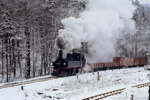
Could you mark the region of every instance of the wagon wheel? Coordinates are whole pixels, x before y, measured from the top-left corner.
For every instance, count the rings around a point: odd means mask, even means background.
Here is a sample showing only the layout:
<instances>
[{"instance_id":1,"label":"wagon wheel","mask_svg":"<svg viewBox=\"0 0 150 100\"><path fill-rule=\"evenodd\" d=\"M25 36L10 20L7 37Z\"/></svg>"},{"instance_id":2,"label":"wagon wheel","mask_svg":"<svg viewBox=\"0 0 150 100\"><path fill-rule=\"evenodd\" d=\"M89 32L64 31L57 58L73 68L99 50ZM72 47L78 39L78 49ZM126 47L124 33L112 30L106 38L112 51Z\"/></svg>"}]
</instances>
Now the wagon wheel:
<instances>
[{"instance_id":1,"label":"wagon wheel","mask_svg":"<svg viewBox=\"0 0 150 100\"><path fill-rule=\"evenodd\" d=\"M74 74L73 73L73 68L69 69L67 71L67 76Z\"/></svg>"},{"instance_id":2,"label":"wagon wheel","mask_svg":"<svg viewBox=\"0 0 150 100\"><path fill-rule=\"evenodd\" d=\"M76 73L78 73L80 68L76 68Z\"/></svg>"}]
</instances>

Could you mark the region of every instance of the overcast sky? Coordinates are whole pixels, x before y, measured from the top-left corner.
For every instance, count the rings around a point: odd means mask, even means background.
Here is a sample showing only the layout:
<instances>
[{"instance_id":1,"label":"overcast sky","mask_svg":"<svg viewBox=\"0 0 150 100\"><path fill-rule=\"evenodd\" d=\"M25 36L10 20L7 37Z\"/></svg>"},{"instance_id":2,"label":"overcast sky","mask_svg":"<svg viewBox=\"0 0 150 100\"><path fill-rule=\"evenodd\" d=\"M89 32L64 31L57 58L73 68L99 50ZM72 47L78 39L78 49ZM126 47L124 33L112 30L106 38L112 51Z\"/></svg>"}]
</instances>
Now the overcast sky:
<instances>
[{"instance_id":1,"label":"overcast sky","mask_svg":"<svg viewBox=\"0 0 150 100\"><path fill-rule=\"evenodd\" d=\"M150 0L138 0L141 2L139 3L146 4L150 4Z\"/></svg>"}]
</instances>

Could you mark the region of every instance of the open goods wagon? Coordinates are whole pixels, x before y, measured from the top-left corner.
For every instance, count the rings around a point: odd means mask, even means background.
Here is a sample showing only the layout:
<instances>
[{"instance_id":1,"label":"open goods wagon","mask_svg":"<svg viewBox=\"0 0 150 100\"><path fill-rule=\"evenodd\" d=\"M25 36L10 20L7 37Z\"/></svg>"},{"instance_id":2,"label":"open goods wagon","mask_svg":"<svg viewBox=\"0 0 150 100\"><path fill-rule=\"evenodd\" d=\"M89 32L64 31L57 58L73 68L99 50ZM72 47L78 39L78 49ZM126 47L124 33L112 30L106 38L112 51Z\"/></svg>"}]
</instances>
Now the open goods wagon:
<instances>
[{"instance_id":1,"label":"open goods wagon","mask_svg":"<svg viewBox=\"0 0 150 100\"><path fill-rule=\"evenodd\" d=\"M113 60L113 62L98 63L92 63L88 64L94 71L98 70L113 69L121 68L125 67L129 67L142 66L147 64L147 58L135 58L121 57L114 57Z\"/></svg>"}]
</instances>

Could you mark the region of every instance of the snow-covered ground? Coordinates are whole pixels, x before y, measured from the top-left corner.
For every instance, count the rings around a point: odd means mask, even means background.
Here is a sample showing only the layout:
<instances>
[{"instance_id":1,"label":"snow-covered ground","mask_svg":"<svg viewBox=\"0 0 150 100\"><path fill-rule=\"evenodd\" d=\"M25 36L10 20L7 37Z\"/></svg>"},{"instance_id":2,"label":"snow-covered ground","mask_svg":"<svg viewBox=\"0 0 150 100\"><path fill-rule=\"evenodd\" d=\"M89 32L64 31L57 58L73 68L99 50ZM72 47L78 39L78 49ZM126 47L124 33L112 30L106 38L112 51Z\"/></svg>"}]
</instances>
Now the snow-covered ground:
<instances>
[{"instance_id":1,"label":"snow-covered ground","mask_svg":"<svg viewBox=\"0 0 150 100\"><path fill-rule=\"evenodd\" d=\"M148 97L149 93L148 95L148 87L138 88L134 88L128 87L124 92L119 95L116 95L102 100L131 100L131 95L133 95L133 100L149 100Z\"/></svg>"},{"instance_id":2,"label":"snow-covered ground","mask_svg":"<svg viewBox=\"0 0 150 100\"><path fill-rule=\"evenodd\" d=\"M149 76L150 72L141 67L136 67L138 68L123 69L109 70L105 71L101 71L99 72L100 78L98 81L98 72L82 74L82 75L73 76L56 79L49 80L49 81L33 83L31 84L23 85L24 89L25 90L21 90L21 86L17 86L8 88L0 89L0 100L80 100L87 97L117 89L123 88L127 88L124 92L119 95L114 96L104 99L107 100L118 100L116 99L123 100L130 100L130 97L132 93L136 99L133 100L146 100L148 97L148 87L141 88L139 89L135 88L131 88L132 85L140 84L143 83L150 82L150 78Z\"/></svg>"}]
</instances>

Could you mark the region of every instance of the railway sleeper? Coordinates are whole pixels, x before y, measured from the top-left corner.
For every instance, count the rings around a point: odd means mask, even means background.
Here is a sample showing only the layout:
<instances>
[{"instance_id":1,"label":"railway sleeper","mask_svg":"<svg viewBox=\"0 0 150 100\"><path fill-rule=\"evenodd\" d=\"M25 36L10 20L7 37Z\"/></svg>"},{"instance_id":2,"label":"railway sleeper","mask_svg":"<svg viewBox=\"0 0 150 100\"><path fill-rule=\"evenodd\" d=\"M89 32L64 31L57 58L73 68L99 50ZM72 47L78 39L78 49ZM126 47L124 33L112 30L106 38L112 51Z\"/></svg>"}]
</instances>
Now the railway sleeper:
<instances>
[{"instance_id":1,"label":"railway sleeper","mask_svg":"<svg viewBox=\"0 0 150 100\"><path fill-rule=\"evenodd\" d=\"M115 95L120 94L124 91L118 91L120 92L112 93L101 97L97 97L96 99L93 100L97 100L109 97ZM91 99L92 99L92 98L91 97Z\"/></svg>"},{"instance_id":2,"label":"railway sleeper","mask_svg":"<svg viewBox=\"0 0 150 100\"><path fill-rule=\"evenodd\" d=\"M122 93L125 88L120 89L116 90L115 90L108 92L100 94L93 96L83 99L81 100L89 100L95 98L98 98L98 99L99 100L99 98L106 98L107 97L118 94ZM94 99L94 100L95 100L96 99Z\"/></svg>"},{"instance_id":3,"label":"railway sleeper","mask_svg":"<svg viewBox=\"0 0 150 100\"><path fill-rule=\"evenodd\" d=\"M142 85L136 86L136 88L140 88L145 87L150 85L148 84L144 84L146 85Z\"/></svg>"},{"instance_id":4,"label":"railway sleeper","mask_svg":"<svg viewBox=\"0 0 150 100\"><path fill-rule=\"evenodd\" d=\"M142 84L131 86L134 87L140 87L142 85L148 85L146 86L150 85L150 82Z\"/></svg>"}]
</instances>

